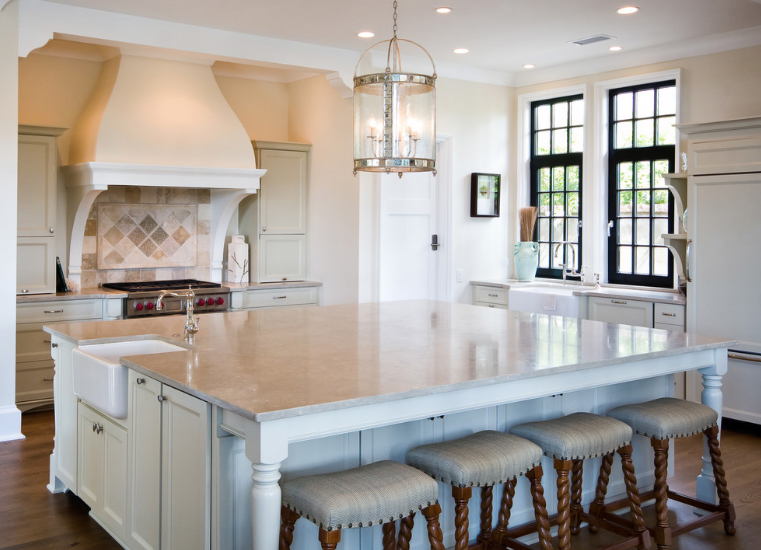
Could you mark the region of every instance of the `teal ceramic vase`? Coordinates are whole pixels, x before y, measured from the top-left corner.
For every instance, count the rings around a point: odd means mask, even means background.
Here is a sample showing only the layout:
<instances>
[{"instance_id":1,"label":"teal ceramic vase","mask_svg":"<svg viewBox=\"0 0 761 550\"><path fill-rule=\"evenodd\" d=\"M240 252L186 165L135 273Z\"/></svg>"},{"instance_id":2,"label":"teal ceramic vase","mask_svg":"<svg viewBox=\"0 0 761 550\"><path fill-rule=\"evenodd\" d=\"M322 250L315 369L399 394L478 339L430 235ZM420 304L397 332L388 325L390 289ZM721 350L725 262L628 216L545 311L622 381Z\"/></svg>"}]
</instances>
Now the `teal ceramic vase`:
<instances>
[{"instance_id":1,"label":"teal ceramic vase","mask_svg":"<svg viewBox=\"0 0 761 550\"><path fill-rule=\"evenodd\" d=\"M521 242L514 245L514 262L517 279L523 281L530 281L535 279L538 263L539 244L535 242Z\"/></svg>"}]
</instances>

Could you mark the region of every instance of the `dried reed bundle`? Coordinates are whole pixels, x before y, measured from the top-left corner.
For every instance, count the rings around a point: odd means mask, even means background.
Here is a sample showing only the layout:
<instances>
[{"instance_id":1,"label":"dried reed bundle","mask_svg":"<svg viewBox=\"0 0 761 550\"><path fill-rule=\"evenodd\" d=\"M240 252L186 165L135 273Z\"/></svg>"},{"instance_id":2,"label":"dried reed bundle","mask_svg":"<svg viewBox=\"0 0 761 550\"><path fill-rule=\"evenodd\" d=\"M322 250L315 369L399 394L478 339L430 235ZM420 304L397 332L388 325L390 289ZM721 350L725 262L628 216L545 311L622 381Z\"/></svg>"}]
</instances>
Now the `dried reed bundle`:
<instances>
[{"instance_id":1,"label":"dried reed bundle","mask_svg":"<svg viewBox=\"0 0 761 550\"><path fill-rule=\"evenodd\" d=\"M520 238L521 242L527 242L532 241L538 211L537 207L524 207L519 210L520 230Z\"/></svg>"}]
</instances>

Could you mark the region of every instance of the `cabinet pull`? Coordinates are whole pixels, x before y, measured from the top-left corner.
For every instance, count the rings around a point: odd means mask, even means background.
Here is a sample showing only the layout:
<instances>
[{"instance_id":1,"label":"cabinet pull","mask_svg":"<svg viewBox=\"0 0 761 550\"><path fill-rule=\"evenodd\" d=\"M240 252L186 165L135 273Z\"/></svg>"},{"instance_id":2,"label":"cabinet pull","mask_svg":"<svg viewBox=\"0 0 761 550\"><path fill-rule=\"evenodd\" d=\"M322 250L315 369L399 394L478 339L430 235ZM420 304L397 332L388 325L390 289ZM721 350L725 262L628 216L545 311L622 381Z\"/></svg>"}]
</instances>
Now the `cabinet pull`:
<instances>
[{"instance_id":1,"label":"cabinet pull","mask_svg":"<svg viewBox=\"0 0 761 550\"><path fill-rule=\"evenodd\" d=\"M97 424L96 433L97 434L98 434L102 433L103 429L103 426L101 424Z\"/></svg>"},{"instance_id":2,"label":"cabinet pull","mask_svg":"<svg viewBox=\"0 0 761 550\"><path fill-rule=\"evenodd\" d=\"M93 422L92 425L92 431L95 432L97 428L95 422Z\"/></svg>"},{"instance_id":3,"label":"cabinet pull","mask_svg":"<svg viewBox=\"0 0 761 550\"><path fill-rule=\"evenodd\" d=\"M145 379L139 378L136 379L136 384L139 385L141 385L145 383Z\"/></svg>"},{"instance_id":4,"label":"cabinet pull","mask_svg":"<svg viewBox=\"0 0 761 550\"><path fill-rule=\"evenodd\" d=\"M43 343L47 344L51 344L51 340L46 340L48 339L44 340L43 339Z\"/></svg>"},{"instance_id":5,"label":"cabinet pull","mask_svg":"<svg viewBox=\"0 0 761 550\"><path fill-rule=\"evenodd\" d=\"M496 307L492 304L488 304L489 309L490 308L493 308Z\"/></svg>"},{"instance_id":6,"label":"cabinet pull","mask_svg":"<svg viewBox=\"0 0 761 550\"><path fill-rule=\"evenodd\" d=\"M272 299L274 300L285 299L288 297L285 295L281 295L283 296L273 296Z\"/></svg>"},{"instance_id":7,"label":"cabinet pull","mask_svg":"<svg viewBox=\"0 0 761 550\"><path fill-rule=\"evenodd\" d=\"M627 305L627 303L626 301L618 300L611 300L611 303L616 304Z\"/></svg>"},{"instance_id":8,"label":"cabinet pull","mask_svg":"<svg viewBox=\"0 0 761 550\"><path fill-rule=\"evenodd\" d=\"M671 317L675 317L678 315L675 313L670 313L662 312L663 317L664 316Z\"/></svg>"},{"instance_id":9,"label":"cabinet pull","mask_svg":"<svg viewBox=\"0 0 761 550\"><path fill-rule=\"evenodd\" d=\"M53 348L57 348L58 346L58 344L56 343L52 343L51 346Z\"/></svg>"},{"instance_id":10,"label":"cabinet pull","mask_svg":"<svg viewBox=\"0 0 761 550\"><path fill-rule=\"evenodd\" d=\"M62 313L65 311L62 309L58 309L60 310L44 310L45 315L46 314Z\"/></svg>"},{"instance_id":11,"label":"cabinet pull","mask_svg":"<svg viewBox=\"0 0 761 550\"><path fill-rule=\"evenodd\" d=\"M489 293L488 296L491 297L497 298L498 296L498 294L493 294Z\"/></svg>"},{"instance_id":12,"label":"cabinet pull","mask_svg":"<svg viewBox=\"0 0 761 550\"><path fill-rule=\"evenodd\" d=\"M157 398L157 400L161 403L168 400L167 398L162 395L158 395Z\"/></svg>"},{"instance_id":13,"label":"cabinet pull","mask_svg":"<svg viewBox=\"0 0 761 550\"><path fill-rule=\"evenodd\" d=\"M43 382L53 382L54 379L52 378L43 378Z\"/></svg>"}]
</instances>

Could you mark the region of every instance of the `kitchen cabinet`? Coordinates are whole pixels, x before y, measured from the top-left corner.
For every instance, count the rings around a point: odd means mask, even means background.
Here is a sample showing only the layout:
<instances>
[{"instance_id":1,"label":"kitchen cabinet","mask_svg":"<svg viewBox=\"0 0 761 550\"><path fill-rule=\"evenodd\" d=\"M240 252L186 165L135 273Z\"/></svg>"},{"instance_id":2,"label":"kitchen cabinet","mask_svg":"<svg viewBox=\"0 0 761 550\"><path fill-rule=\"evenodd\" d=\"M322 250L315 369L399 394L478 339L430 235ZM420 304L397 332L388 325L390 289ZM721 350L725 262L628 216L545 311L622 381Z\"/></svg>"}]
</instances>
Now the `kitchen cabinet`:
<instances>
[{"instance_id":1,"label":"kitchen cabinet","mask_svg":"<svg viewBox=\"0 0 761 550\"><path fill-rule=\"evenodd\" d=\"M678 332L684 332L685 326L685 305L654 303L654 328ZM674 397L682 399L686 398L686 373L677 373L673 375L674 377Z\"/></svg>"},{"instance_id":2,"label":"kitchen cabinet","mask_svg":"<svg viewBox=\"0 0 761 550\"><path fill-rule=\"evenodd\" d=\"M267 142L253 142L255 148L258 168L268 170L261 180L259 192L243 200L239 207L239 232L248 236L251 247L251 280L257 282L297 281L306 279L307 199L310 144Z\"/></svg>"},{"instance_id":3,"label":"kitchen cabinet","mask_svg":"<svg viewBox=\"0 0 761 550\"><path fill-rule=\"evenodd\" d=\"M481 285L473 285L473 304L475 305L493 308L504 309L508 309L508 300L509 288L502 288L493 286Z\"/></svg>"},{"instance_id":4,"label":"kitchen cabinet","mask_svg":"<svg viewBox=\"0 0 761 550\"><path fill-rule=\"evenodd\" d=\"M55 293L55 240L56 218L57 165L56 137L62 134L66 129L58 128L27 126L19 126L18 145L18 184L17 217L18 252L17 265L17 294Z\"/></svg>"},{"instance_id":5,"label":"kitchen cabinet","mask_svg":"<svg viewBox=\"0 0 761 550\"><path fill-rule=\"evenodd\" d=\"M47 488L54 493L70 490L76 492L77 488L77 461L78 453L77 444L78 400L73 391L72 352L75 346L70 342L58 337L52 337L51 353L55 366L54 384L55 406L54 410L55 424L54 449L51 455L50 482Z\"/></svg>"},{"instance_id":6,"label":"kitchen cabinet","mask_svg":"<svg viewBox=\"0 0 761 550\"><path fill-rule=\"evenodd\" d=\"M131 448L129 460L129 514L127 534L128 544L132 549L161 549L205 550L210 548L210 502L211 468L210 449L211 429L210 404L130 370L130 380Z\"/></svg>"},{"instance_id":7,"label":"kitchen cabinet","mask_svg":"<svg viewBox=\"0 0 761 550\"><path fill-rule=\"evenodd\" d=\"M113 422L84 403L78 402L78 425L79 429L78 444L78 485L77 494L91 509L91 514L114 535L120 538L124 537L127 513L127 430Z\"/></svg>"},{"instance_id":8,"label":"kitchen cabinet","mask_svg":"<svg viewBox=\"0 0 761 550\"><path fill-rule=\"evenodd\" d=\"M589 297L587 305L588 319L612 323L646 327L653 327L653 302L648 302L628 299L593 297Z\"/></svg>"}]
</instances>

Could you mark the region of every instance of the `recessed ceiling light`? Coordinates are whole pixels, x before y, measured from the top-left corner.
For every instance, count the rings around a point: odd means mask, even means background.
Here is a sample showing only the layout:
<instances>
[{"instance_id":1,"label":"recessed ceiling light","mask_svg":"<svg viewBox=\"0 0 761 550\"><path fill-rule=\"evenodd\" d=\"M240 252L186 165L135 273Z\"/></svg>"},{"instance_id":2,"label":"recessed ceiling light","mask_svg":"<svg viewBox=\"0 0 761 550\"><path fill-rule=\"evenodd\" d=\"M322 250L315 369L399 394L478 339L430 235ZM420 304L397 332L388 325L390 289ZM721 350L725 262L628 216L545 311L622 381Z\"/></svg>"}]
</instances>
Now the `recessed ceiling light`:
<instances>
[{"instance_id":1,"label":"recessed ceiling light","mask_svg":"<svg viewBox=\"0 0 761 550\"><path fill-rule=\"evenodd\" d=\"M469 49L465 48L457 48L453 50L454 53L459 54L464 54L469 53Z\"/></svg>"},{"instance_id":2,"label":"recessed ceiling light","mask_svg":"<svg viewBox=\"0 0 761 550\"><path fill-rule=\"evenodd\" d=\"M611 46L609 49L609 50L615 52L623 50L621 46Z\"/></svg>"},{"instance_id":3,"label":"recessed ceiling light","mask_svg":"<svg viewBox=\"0 0 761 550\"><path fill-rule=\"evenodd\" d=\"M375 36L373 32L365 31L358 33L358 37L363 38L371 38Z\"/></svg>"},{"instance_id":4,"label":"recessed ceiling light","mask_svg":"<svg viewBox=\"0 0 761 550\"><path fill-rule=\"evenodd\" d=\"M618 14L625 15L633 14L639 11L639 8L634 6L628 6L618 9L617 12Z\"/></svg>"},{"instance_id":5,"label":"recessed ceiling light","mask_svg":"<svg viewBox=\"0 0 761 550\"><path fill-rule=\"evenodd\" d=\"M436 7L436 12L442 14L447 14L451 12L452 10L452 8L448 7L438 7L437 9Z\"/></svg>"},{"instance_id":6,"label":"recessed ceiling light","mask_svg":"<svg viewBox=\"0 0 761 550\"><path fill-rule=\"evenodd\" d=\"M524 63L523 68L527 69L531 69L535 68L535 65L533 64L525 64Z\"/></svg>"}]
</instances>

